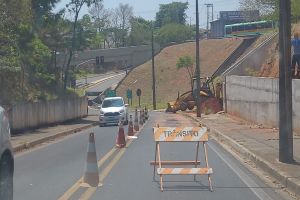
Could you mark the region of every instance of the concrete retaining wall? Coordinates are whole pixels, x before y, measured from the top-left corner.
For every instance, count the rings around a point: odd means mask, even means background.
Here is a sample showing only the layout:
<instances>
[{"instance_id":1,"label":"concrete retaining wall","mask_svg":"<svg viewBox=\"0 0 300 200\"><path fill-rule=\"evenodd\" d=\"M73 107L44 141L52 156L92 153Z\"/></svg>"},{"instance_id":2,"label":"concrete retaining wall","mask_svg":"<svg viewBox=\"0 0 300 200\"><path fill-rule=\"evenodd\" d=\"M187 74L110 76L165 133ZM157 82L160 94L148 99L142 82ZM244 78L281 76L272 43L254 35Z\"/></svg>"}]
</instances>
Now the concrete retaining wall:
<instances>
[{"instance_id":1,"label":"concrete retaining wall","mask_svg":"<svg viewBox=\"0 0 300 200\"><path fill-rule=\"evenodd\" d=\"M20 130L24 129L33 128L45 125L53 124L87 116L87 97L82 97L80 98L71 98L48 101L35 103L17 104L13 106L10 115L10 123L12 130Z\"/></svg>"},{"instance_id":2,"label":"concrete retaining wall","mask_svg":"<svg viewBox=\"0 0 300 200\"><path fill-rule=\"evenodd\" d=\"M252 77L246 76L227 76L225 83L225 106L226 112L240 117L257 124L262 124L268 127L278 127L279 111L279 82L277 78ZM293 80L293 121L294 131L300 132L300 124L298 123L300 119L300 80Z\"/></svg>"}]
</instances>

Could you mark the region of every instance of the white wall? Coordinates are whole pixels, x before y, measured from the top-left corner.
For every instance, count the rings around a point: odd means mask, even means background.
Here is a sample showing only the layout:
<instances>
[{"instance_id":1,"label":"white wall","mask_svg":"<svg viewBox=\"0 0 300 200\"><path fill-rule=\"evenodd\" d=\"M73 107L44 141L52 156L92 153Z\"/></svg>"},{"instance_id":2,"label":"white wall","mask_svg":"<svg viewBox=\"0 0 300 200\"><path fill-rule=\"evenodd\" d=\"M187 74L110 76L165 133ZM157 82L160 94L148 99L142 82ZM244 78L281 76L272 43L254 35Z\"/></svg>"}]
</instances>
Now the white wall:
<instances>
[{"instance_id":1,"label":"white wall","mask_svg":"<svg viewBox=\"0 0 300 200\"><path fill-rule=\"evenodd\" d=\"M49 101L34 103L29 103L17 104L13 106L10 115L11 126L12 130L18 130L32 128L44 125L52 124L62 122L69 120L83 117L87 115L87 98L85 97L77 98L73 98L61 99L57 100Z\"/></svg>"},{"instance_id":2,"label":"white wall","mask_svg":"<svg viewBox=\"0 0 300 200\"><path fill-rule=\"evenodd\" d=\"M252 77L246 76L227 76L225 83L226 92L225 97L225 103L226 111L231 114L235 115L257 124L262 124L268 127L278 127L279 111L279 83L277 78ZM293 79L293 121L294 131L300 131L300 123L296 123L300 121L300 80Z\"/></svg>"}]
</instances>

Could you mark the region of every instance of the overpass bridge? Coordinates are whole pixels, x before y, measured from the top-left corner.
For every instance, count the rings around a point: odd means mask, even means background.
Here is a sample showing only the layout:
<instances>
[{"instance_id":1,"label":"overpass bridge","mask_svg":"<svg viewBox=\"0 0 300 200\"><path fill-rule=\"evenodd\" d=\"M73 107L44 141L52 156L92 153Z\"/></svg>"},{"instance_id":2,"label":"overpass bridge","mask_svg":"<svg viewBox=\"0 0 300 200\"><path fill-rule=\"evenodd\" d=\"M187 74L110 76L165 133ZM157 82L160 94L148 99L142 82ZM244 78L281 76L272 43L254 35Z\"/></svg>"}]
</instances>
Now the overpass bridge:
<instances>
[{"instance_id":1,"label":"overpass bridge","mask_svg":"<svg viewBox=\"0 0 300 200\"><path fill-rule=\"evenodd\" d=\"M87 64L96 64L96 57L103 58L103 66L112 65L119 67L129 67L127 66L135 67L142 64L152 58L152 50L151 45L143 45L139 46L135 46L116 48L102 49L90 50L78 51L74 53L71 63L72 66L76 65L75 66ZM56 58L56 66L63 68L67 65L68 53L59 53ZM154 53L157 54L160 50L160 45L156 44L154 46Z\"/></svg>"}]
</instances>

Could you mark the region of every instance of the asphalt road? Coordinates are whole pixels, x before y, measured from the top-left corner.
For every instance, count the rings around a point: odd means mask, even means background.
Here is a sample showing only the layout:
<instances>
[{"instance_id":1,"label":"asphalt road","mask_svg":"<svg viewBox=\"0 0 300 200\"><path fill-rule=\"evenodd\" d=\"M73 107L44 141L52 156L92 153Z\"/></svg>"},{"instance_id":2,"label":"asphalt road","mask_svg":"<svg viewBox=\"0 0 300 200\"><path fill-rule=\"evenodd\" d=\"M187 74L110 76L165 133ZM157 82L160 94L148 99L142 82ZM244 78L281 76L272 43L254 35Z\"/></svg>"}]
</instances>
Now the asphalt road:
<instances>
[{"instance_id":1,"label":"asphalt road","mask_svg":"<svg viewBox=\"0 0 300 200\"><path fill-rule=\"evenodd\" d=\"M209 141L208 155L209 165L215 170L212 177L214 192L209 192L207 177L203 176L198 176L195 182L192 176L166 176L164 183L165 192L160 192L158 175L153 181L153 166L148 165L150 161L154 159L154 151L155 143L152 136L152 127L158 123L162 126L197 126L192 121L176 114L168 114L157 112L152 112L149 120L138 135L138 139L127 141L127 148L115 150L114 145L118 127L98 127L69 136L62 140L17 156L15 160L16 164L15 175L15 199L25 200L56 199L98 199L111 200L128 199L137 200L144 199L148 200L157 199L177 199L242 200L277 200L282 199L277 193L275 188L270 188L244 167L214 141ZM97 154L98 160L102 160L99 169L102 187L94 188L87 188L81 187L78 181L82 176L85 162L88 132L95 132ZM166 143L161 145L162 160L192 160L195 156L195 143ZM200 155L201 163L205 159ZM199 152L204 153L201 147Z\"/></svg>"},{"instance_id":2,"label":"asphalt road","mask_svg":"<svg viewBox=\"0 0 300 200\"><path fill-rule=\"evenodd\" d=\"M77 87L84 86L86 84L88 84L95 81L111 76L116 75L122 73L124 73L124 71L117 71L115 72L108 72L104 74L98 74L90 75L86 78L83 78L76 80L76 85Z\"/></svg>"},{"instance_id":3,"label":"asphalt road","mask_svg":"<svg viewBox=\"0 0 300 200\"><path fill-rule=\"evenodd\" d=\"M93 91L91 92L99 91L97 92L103 91L108 88L112 86L116 86L120 80L127 74L123 73L121 73L117 75L110 75L106 77L110 77L111 78L104 80L106 81L101 82L98 84L94 86L87 89L86 91Z\"/></svg>"}]
</instances>

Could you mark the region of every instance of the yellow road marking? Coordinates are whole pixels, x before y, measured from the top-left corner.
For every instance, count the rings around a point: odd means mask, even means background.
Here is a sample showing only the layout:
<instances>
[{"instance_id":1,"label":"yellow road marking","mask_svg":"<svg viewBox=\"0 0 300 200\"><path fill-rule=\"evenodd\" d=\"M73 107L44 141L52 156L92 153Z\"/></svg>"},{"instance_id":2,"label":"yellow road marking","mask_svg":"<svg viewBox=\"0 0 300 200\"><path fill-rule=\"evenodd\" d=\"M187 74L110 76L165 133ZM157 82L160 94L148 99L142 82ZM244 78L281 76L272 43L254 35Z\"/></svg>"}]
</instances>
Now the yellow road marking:
<instances>
[{"instance_id":1,"label":"yellow road marking","mask_svg":"<svg viewBox=\"0 0 300 200\"><path fill-rule=\"evenodd\" d=\"M104 78L94 82L95 83L91 82L91 85L83 88L85 89L89 89L98 85L101 83L105 82L106 81L114 78L125 74L126 73L123 73L115 75L108 77Z\"/></svg>"},{"instance_id":2,"label":"yellow road marking","mask_svg":"<svg viewBox=\"0 0 300 200\"><path fill-rule=\"evenodd\" d=\"M80 187L81 182L82 184L83 177L81 177L78 181L65 192L58 200L68 200ZM113 148L103 157L102 158L102 159L98 161L98 166L99 166L103 165L106 160L110 158L110 156L117 150L115 147Z\"/></svg>"},{"instance_id":3,"label":"yellow road marking","mask_svg":"<svg viewBox=\"0 0 300 200\"><path fill-rule=\"evenodd\" d=\"M104 169L99 178L100 182L104 182L102 181L108 176L110 172L120 159L123 155L125 153L126 149L123 148L114 158L105 169ZM91 187L86 190L79 199L82 200L86 200L90 199L92 195L96 192L97 188L98 187Z\"/></svg>"},{"instance_id":4,"label":"yellow road marking","mask_svg":"<svg viewBox=\"0 0 300 200\"><path fill-rule=\"evenodd\" d=\"M104 172L100 174L100 182L104 182L103 181L120 159L122 157L126 150L126 148L123 148L114 158L103 171ZM97 187L91 187L93 188L88 188L82 195L79 199L82 200L89 200L96 191L97 189ZM129 140L129 141L126 146L128 148L133 141L134 140ZM141 127L140 131L141 130L145 124ZM139 132L135 135L137 136L140 132Z\"/></svg>"},{"instance_id":5,"label":"yellow road marking","mask_svg":"<svg viewBox=\"0 0 300 200\"><path fill-rule=\"evenodd\" d=\"M125 153L126 149L127 148L122 148L114 158L103 171L103 173L101 173L99 177L99 181L102 182L122 156ZM82 184L83 177L81 177L78 181L65 192L58 200L68 200L80 187L81 182ZM96 192L97 188L98 187L92 187L88 189L84 192L84 193L80 198L80 200L83 200L88 199ZM114 147L100 160L99 159L98 165L99 167L104 164L105 161L112 156L113 153L118 149ZM129 146L133 141L134 140L129 140L129 141L126 146L128 148ZM140 134L140 132L144 126L145 124L140 128L140 131L136 133L136 136Z\"/></svg>"}]
</instances>

